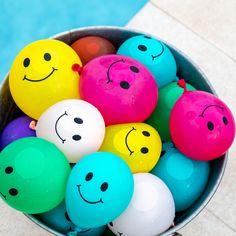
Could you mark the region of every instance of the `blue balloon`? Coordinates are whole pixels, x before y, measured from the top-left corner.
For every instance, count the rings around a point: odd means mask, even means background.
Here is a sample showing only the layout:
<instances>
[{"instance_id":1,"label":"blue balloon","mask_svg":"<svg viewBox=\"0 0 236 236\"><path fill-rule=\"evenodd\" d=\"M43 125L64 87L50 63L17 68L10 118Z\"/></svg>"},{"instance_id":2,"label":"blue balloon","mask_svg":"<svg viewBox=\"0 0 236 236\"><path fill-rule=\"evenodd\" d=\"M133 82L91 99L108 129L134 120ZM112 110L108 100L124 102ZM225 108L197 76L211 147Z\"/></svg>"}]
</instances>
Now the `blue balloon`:
<instances>
[{"instance_id":1,"label":"blue balloon","mask_svg":"<svg viewBox=\"0 0 236 236\"><path fill-rule=\"evenodd\" d=\"M177 68L175 59L171 52L165 44L158 40L144 35L139 35L130 38L123 43L118 49L117 54L128 56L133 58L137 60L146 66L154 76L159 89L160 88L176 80L176 76Z\"/></svg>"},{"instance_id":2,"label":"blue balloon","mask_svg":"<svg viewBox=\"0 0 236 236\"><path fill-rule=\"evenodd\" d=\"M186 209L192 205L199 197L203 191L206 185L208 180L210 167L209 162L204 162L193 160L189 158L176 149L173 143L169 142L163 144L162 151L160 159L157 164L151 172L153 174L163 180L170 190L173 196L177 213Z\"/></svg>"},{"instance_id":3,"label":"blue balloon","mask_svg":"<svg viewBox=\"0 0 236 236\"><path fill-rule=\"evenodd\" d=\"M120 215L127 207L133 194L134 188L134 183L133 176L129 167L122 159L114 154L106 152L98 152L86 156L78 161L78 162L73 168L68 180L66 192L66 206L68 214L72 222L79 227L84 229L98 227L106 224L112 221Z\"/></svg>"},{"instance_id":4,"label":"blue balloon","mask_svg":"<svg viewBox=\"0 0 236 236\"><path fill-rule=\"evenodd\" d=\"M79 227L75 226L72 227L73 230L67 233L68 236L99 236L103 233L106 228L106 225L98 227L95 228L87 229L80 229Z\"/></svg>"},{"instance_id":5,"label":"blue balloon","mask_svg":"<svg viewBox=\"0 0 236 236\"><path fill-rule=\"evenodd\" d=\"M72 225L72 223L68 217L65 205L65 201L64 201L55 208L50 211L39 215L39 216L47 225L55 230L60 231L58 232L66 233L71 229Z\"/></svg>"}]
</instances>

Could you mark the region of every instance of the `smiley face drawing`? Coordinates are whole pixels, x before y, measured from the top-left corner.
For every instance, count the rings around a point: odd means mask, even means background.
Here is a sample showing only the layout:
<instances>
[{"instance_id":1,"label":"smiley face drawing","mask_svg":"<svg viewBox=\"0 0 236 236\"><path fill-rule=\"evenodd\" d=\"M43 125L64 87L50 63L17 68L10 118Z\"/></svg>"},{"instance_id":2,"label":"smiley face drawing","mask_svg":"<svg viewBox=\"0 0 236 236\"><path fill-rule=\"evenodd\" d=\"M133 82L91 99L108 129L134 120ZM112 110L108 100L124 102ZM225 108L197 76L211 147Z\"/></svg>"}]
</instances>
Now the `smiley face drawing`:
<instances>
[{"instance_id":1,"label":"smiley face drawing","mask_svg":"<svg viewBox=\"0 0 236 236\"><path fill-rule=\"evenodd\" d=\"M127 207L131 199L134 189L133 176L129 167L122 159L114 154L106 152L97 152L86 156L79 160L72 170L68 180L66 192L66 206L69 217L74 224L83 229L98 227L106 224L118 217Z\"/></svg>"},{"instance_id":2,"label":"smiley face drawing","mask_svg":"<svg viewBox=\"0 0 236 236\"><path fill-rule=\"evenodd\" d=\"M133 173L144 172L148 172L155 166L159 159L161 153L162 145L160 137L157 131L151 126L147 124L143 123L130 123L126 124L113 125L106 127L106 132L105 136L104 141L99 151L106 151L114 153L124 159L131 169Z\"/></svg>"},{"instance_id":3,"label":"smiley face drawing","mask_svg":"<svg viewBox=\"0 0 236 236\"><path fill-rule=\"evenodd\" d=\"M159 88L163 87L169 83L176 81L176 76L177 68L176 63L174 57L171 52L166 45L162 42L156 39L149 36L143 35L137 35L126 40L119 48L116 54L125 55L134 58L139 61L147 67L151 72L154 76L156 81Z\"/></svg>"},{"instance_id":4,"label":"smiley face drawing","mask_svg":"<svg viewBox=\"0 0 236 236\"><path fill-rule=\"evenodd\" d=\"M75 163L82 157L93 152L97 151L100 147L103 141L105 133L105 124L102 116L98 110L92 105L85 101L77 99L68 99L55 104L51 107L45 111L39 119L36 128L36 133L37 137L43 138L55 144L67 157L70 163Z\"/></svg>"},{"instance_id":5,"label":"smiley face drawing","mask_svg":"<svg viewBox=\"0 0 236 236\"><path fill-rule=\"evenodd\" d=\"M171 112L170 119L170 131L172 139L176 146L182 153L191 158L197 160L206 161L215 159L224 154L233 142L235 135L235 122L232 113L225 103L215 96L209 93L202 91L185 91L175 104Z\"/></svg>"},{"instance_id":6,"label":"smiley face drawing","mask_svg":"<svg viewBox=\"0 0 236 236\"><path fill-rule=\"evenodd\" d=\"M134 59L125 56L117 55L106 55L94 59L87 63L82 70L80 82L80 94L82 99L94 105L100 111L104 118L106 125L134 122L142 122L150 116L156 105L158 96L158 89L153 76L146 67Z\"/></svg>"},{"instance_id":7,"label":"smiley face drawing","mask_svg":"<svg viewBox=\"0 0 236 236\"><path fill-rule=\"evenodd\" d=\"M19 139L6 146L0 154L0 196L7 204L16 209L25 213L32 214L37 214L48 211L56 207L64 199L67 180L71 169L69 163L64 155L54 144L42 139L34 137L29 137L25 138Z\"/></svg>"},{"instance_id":8,"label":"smiley face drawing","mask_svg":"<svg viewBox=\"0 0 236 236\"><path fill-rule=\"evenodd\" d=\"M82 65L79 57L70 46L58 40L46 39L33 42L22 49L15 59L10 70L9 79L10 90L14 100L20 109L29 116L37 120L42 113L50 106L62 100L66 99L79 98L78 86L79 82L79 74L72 70L72 65L77 64Z\"/></svg>"}]
</instances>

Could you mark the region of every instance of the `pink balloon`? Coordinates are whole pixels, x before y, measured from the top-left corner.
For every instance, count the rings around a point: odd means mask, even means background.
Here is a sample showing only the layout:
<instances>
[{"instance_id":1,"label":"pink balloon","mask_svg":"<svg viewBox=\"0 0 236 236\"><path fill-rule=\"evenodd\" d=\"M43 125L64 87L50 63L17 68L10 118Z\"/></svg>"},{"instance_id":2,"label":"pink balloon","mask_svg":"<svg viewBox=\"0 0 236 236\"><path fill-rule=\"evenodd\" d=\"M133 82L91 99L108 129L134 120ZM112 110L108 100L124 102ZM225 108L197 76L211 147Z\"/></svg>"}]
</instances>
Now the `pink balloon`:
<instances>
[{"instance_id":1,"label":"pink balloon","mask_svg":"<svg viewBox=\"0 0 236 236\"><path fill-rule=\"evenodd\" d=\"M80 92L81 98L94 105L100 111L104 118L106 125L134 122L141 122L147 119L153 111L157 103L158 95L158 89L153 76L144 65L134 59L125 56L117 55L106 55L94 59L86 64L82 71L80 79Z\"/></svg>"},{"instance_id":2,"label":"pink balloon","mask_svg":"<svg viewBox=\"0 0 236 236\"><path fill-rule=\"evenodd\" d=\"M178 99L171 112L170 121L170 131L173 141L178 149L184 154L192 159L204 161L212 160L218 158L226 152L233 142L235 134L235 122L232 113L225 103L215 96L209 93L201 91L186 91L186 87L183 95Z\"/></svg>"}]
</instances>

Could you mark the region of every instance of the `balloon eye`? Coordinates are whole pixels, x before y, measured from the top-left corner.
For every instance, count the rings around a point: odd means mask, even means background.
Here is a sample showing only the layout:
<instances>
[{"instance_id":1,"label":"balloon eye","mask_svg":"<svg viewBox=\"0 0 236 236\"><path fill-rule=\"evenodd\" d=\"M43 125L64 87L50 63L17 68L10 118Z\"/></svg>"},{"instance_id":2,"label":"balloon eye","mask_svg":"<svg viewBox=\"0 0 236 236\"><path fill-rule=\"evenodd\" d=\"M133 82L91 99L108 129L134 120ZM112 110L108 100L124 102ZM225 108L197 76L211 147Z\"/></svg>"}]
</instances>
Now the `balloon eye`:
<instances>
[{"instance_id":1,"label":"balloon eye","mask_svg":"<svg viewBox=\"0 0 236 236\"><path fill-rule=\"evenodd\" d=\"M151 136L149 135L151 134L147 131L143 131L142 134L147 137Z\"/></svg>"},{"instance_id":2,"label":"balloon eye","mask_svg":"<svg viewBox=\"0 0 236 236\"><path fill-rule=\"evenodd\" d=\"M228 123L228 121L226 117L224 116L222 119L224 124L227 125Z\"/></svg>"},{"instance_id":3,"label":"balloon eye","mask_svg":"<svg viewBox=\"0 0 236 236\"><path fill-rule=\"evenodd\" d=\"M138 68L134 66L130 66L130 70L135 73L139 73L139 69Z\"/></svg>"},{"instance_id":4,"label":"balloon eye","mask_svg":"<svg viewBox=\"0 0 236 236\"><path fill-rule=\"evenodd\" d=\"M149 151L147 147L142 147L141 150L142 153L145 154L149 152L147 151Z\"/></svg>"},{"instance_id":5,"label":"balloon eye","mask_svg":"<svg viewBox=\"0 0 236 236\"><path fill-rule=\"evenodd\" d=\"M45 53L44 55L44 59L47 61L50 61L51 59L51 55L49 53Z\"/></svg>"},{"instance_id":6,"label":"balloon eye","mask_svg":"<svg viewBox=\"0 0 236 236\"><path fill-rule=\"evenodd\" d=\"M67 212L65 212L65 217L67 220L67 221L71 222L70 218L69 217Z\"/></svg>"},{"instance_id":7,"label":"balloon eye","mask_svg":"<svg viewBox=\"0 0 236 236\"><path fill-rule=\"evenodd\" d=\"M208 129L211 131L214 129L214 125L210 120L207 124Z\"/></svg>"},{"instance_id":8,"label":"balloon eye","mask_svg":"<svg viewBox=\"0 0 236 236\"><path fill-rule=\"evenodd\" d=\"M139 45L138 48L140 51L146 51L147 49L148 48L144 45Z\"/></svg>"},{"instance_id":9,"label":"balloon eye","mask_svg":"<svg viewBox=\"0 0 236 236\"><path fill-rule=\"evenodd\" d=\"M91 172L90 172L86 175L85 179L86 181L90 181L93 177L93 173Z\"/></svg>"},{"instance_id":10,"label":"balloon eye","mask_svg":"<svg viewBox=\"0 0 236 236\"><path fill-rule=\"evenodd\" d=\"M81 138L81 136L79 135L73 135L72 138L74 141L79 141Z\"/></svg>"},{"instance_id":11,"label":"balloon eye","mask_svg":"<svg viewBox=\"0 0 236 236\"><path fill-rule=\"evenodd\" d=\"M82 124L83 122L84 121L80 118L76 117L75 119L74 117L74 122L78 124Z\"/></svg>"},{"instance_id":12,"label":"balloon eye","mask_svg":"<svg viewBox=\"0 0 236 236\"><path fill-rule=\"evenodd\" d=\"M166 152L165 150L162 150L160 157L164 156Z\"/></svg>"},{"instance_id":13,"label":"balloon eye","mask_svg":"<svg viewBox=\"0 0 236 236\"><path fill-rule=\"evenodd\" d=\"M101 186L100 188L102 192L106 191L108 187L108 183L106 182L104 182Z\"/></svg>"},{"instance_id":14,"label":"balloon eye","mask_svg":"<svg viewBox=\"0 0 236 236\"><path fill-rule=\"evenodd\" d=\"M113 227L113 223L111 222L108 224L112 227Z\"/></svg>"},{"instance_id":15,"label":"balloon eye","mask_svg":"<svg viewBox=\"0 0 236 236\"><path fill-rule=\"evenodd\" d=\"M23 62L24 67L28 67L30 63L30 59L29 58L25 58Z\"/></svg>"},{"instance_id":16,"label":"balloon eye","mask_svg":"<svg viewBox=\"0 0 236 236\"><path fill-rule=\"evenodd\" d=\"M18 190L14 188L12 188L9 190L9 194L12 196L16 196L18 194Z\"/></svg>"},{"instance_id":17,"label":"balloon eye","mask_svg":"<svg viewBox=\"0 0 236 236\"><path fill-rule=\"evenodd\" d=\"M13 168L12 167L8 167L5 169L5 173L8 174L12 173L13 172Z\"/></svg>"},{"instance_id":18,"label":"balloon eye","mask_svg":"<svg viewBox=\"0 0 236 236\"><path fill-rule=\"evenodd\" d=\"M124 89L129 89L130 85L127 81L121 81L120 83L120 87Z\"/></svg>"}]
</instances>

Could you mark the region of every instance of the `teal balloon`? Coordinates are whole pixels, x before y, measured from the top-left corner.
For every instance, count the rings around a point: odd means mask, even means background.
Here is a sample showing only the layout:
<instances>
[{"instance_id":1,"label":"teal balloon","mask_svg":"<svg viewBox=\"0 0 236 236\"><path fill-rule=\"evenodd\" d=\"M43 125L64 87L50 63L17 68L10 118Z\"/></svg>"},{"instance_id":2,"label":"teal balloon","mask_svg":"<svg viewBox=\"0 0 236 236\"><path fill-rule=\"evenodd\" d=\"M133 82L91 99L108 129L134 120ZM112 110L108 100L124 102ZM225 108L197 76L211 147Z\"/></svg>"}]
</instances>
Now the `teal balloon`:
<instances>
[{"instance_id":1,"label":"teal balloon","mask_svg":"<svg viewBox=\"0 0 236 236\"><path fill-rule=\"evenodd\" d=\"M209 176L210 166L209 162L205 162L193 160L189 158L183 154L175 148L173 142L169 142L163 144L161 156L156 166L152 169L151 173L163 180L170 190L174 198L175 206L177 212L182 211L190 207L200 196L203 192L207 184Z\"/></svg>"},{"instance_id":2,"label":"teal balloon","mask_svg":"<svg viewBox=\"0 0 236 236\"><path fill-rule=\"evenodd\" d=\"M108 152L97 152L92 154L91 154L84 157L74 166L69 177L66 192L66 206L68 214L72 222L80 228L85 229L98 227L107 224L119 216L127 207L133 194L134 188L134 183L133 176L130 169L123 159L116 155Z\"/></svg>"},{"instance_id":3,"label":"teal balloon","mask_svg":"<svg viewBox=\"0 0 236 236\"><path fill-rule=\"evenodd\" d=\"M177 68L175 59L173 55L167 46L162 42L154 38L147 36L143 35L139 35L130 38L123 43L118 49L117 54L128 56L133 58L137 60L146 66L154 76L159 89L160 88L170 83L171 82L176 80L176 76Z\"/></svg>"},{"instance_id":4,"label":"teal balloon","mask_svg":"<svg viewBox=\"0 0 236 236\"><path fill-rule=\"evenodd\" d=\"M72 227L72 223L68 217L66 208L65 203L65 201L63 201L55 208L48 212L43 213L39 215L40 219L49 227L53 229L62 233L66 233L70 231Z\"/></svg>"},{"instance_id":5,"label":"teal balloon","mask_svg":"<svg viewBox=\"0 0 236 236\"><path fill-rule=\"evenodd\" d=\"M183 89L179 87L177 83L176 82L172 82L172 83L160 89L159 92L158 103L154 111L151 115L147 120L146 122L155 128L156 128L160 135L162 140L166 142L171 141L171 137L169 128L170 114L173 107L176 102L181 96L183 93ZM192 85L188 84L187 85L187 89L191 91L192 90L196 90Z\"/></svg>"},{"instance_id":6,"label":"teal balloon","mask_svg":"<svg viewBox=\"0 0 236 236\"><path fill-rule=\"evenodd\" d=\"M34 214L45 212L54 208L64 199L67 180L70 172L70 166L65 156L54 144L42 139L34 137L28 137L26 138L18 139L7 146L0 154L0 196L7 204L16 209L25 213Z\"/></svg>"},{"instance_id":7,"label":"teal balloon","mask_svg":"<svg viewBox=\"0 0 236 236\"><path fill-rule=\"evenodd\" d=\"M74 225L72 228L72 231L68 232L67 235L70 236L98 236L102 235L102 234L105 230L106 229L106 225L94 228L85 229L81 229L78 227Z\"/></svg>"}]
</instances>

